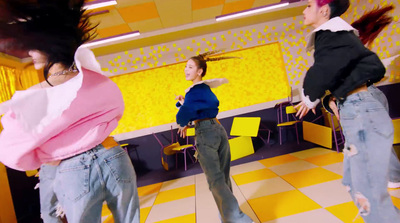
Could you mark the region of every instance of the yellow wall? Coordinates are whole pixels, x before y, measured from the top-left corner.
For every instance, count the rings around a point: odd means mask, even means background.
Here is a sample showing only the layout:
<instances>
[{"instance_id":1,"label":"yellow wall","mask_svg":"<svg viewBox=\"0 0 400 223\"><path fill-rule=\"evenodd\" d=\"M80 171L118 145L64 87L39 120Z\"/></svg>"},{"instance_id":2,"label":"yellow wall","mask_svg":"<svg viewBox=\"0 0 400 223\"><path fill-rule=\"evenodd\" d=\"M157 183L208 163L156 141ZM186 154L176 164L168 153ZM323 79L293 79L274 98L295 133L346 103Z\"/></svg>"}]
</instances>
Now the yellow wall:
<instances>
[{"instance_id":1,"label":"yellow wall","mask_svg":"<svg viewBox=\"0 0 400 223\"><path fill-rule=\"evenodd\" d=\"M237 108L243 108L228 112L229 116L267 108L273 106L274 102L262 104L267 106L247 106L262 103L258 98L253 101L254 92L258 92L257 96L265 95L263 103L279 99L284 100L286 96L280 94L281 98L275 97L269 98L271 89L278 85L274 78L270 80L266 79L259 83L246 84L247 76L242 75L250 75L244 66L250 66L255 69L267 71L271 69L271 65L257 67L260 60L270 60L268 52L258 56L255 49L266 44L279 45L279 56L281 56L286 77L285 82L293 89L294 99L298 101L306 71L313 63L313 53L305 51L307 36L314 28L303 25L303 15L284 19L232 29L181 40L135 49L127 49L126 51L97 58L107 75L121 75L113 78L122 89L127 107L119 127L113 134L129 132L149 127L157 127L161 125L175 122L174 117L176 111L173 105L174 94L183 94L182 90L190 85L183 80L183 66L175 63L183 63L189 58L194 55L217 49L225 49L225 52L234 55L240 52L249 50L240 62L232 62L240 69L240 73L224 72L222 62L217 65L210 65L210 74L205 78L228 77L231 83L215 91L221 102L221 111ZM374 0L350 0L351 6L342 18L350 23L356 20L365 12L379 5L383 6L390 3L395 5L395 10L391 13L395 21L382 31L372 46L372 51L376 52L381 60L399 54L400 44L400 29L398 25L400 9L400 1ZM400 82L400 57L387 68L387 75L379 84L384 85ZM248 87L243 89L237 88L236 83ZM239 92L243 93L241 95L231 96L232 92ZM260 88L257 84L265 84L268 88ZM258 78L263 77L257 73L253 74ZM168 77L173 77L174 81L165 78ZM264 78L272 78L266 74ZM237 77L246 77L241 79L234 79ZM159 107L152 106L155 102ZM162 74L170 73L164 77ZM275 66L273 59L271 64ZM163 83L158 85L158 81ZM140 98L135 97L140 94Z\"/></svg>"},{"instance_id":2,"label":"yellow wall","mask_svg":"<svg viewBox=\"0 0 400 223\"><path fill-rule=\"evenodd\" d=\"M0 75L1 79L0 84L2 88L0 93L5 93L0 96L0 103L6 100L10 99L15 90L20 90L25 89L29 87L34 84L38 83L39 79L37 72L31 68L24 69L25 65L8 57L0 56L0 67L2 72ZM17 222L16 218L7 175L6 169L4 165L0 163L0 223L12 223ZM0 123L0 133L2 128Z\"/></svg>"},{"instance_id":3,"label":"yellow wall","mask_svg":"<svg viewBox=\"0 0 400 223\"><path fill-rule=\"evenodd\" d=\"M7 176L6 169L4 165L0 163L0 223L17 223L13 204L9 186L9 182Z\"/></svg>"},{"instance_id":4,"label":"yellow wall","mask_svg":"<svg viewBox=\"0 0 400 223\"><path fill-rule=\"evenodd\" d=\"M208 66L207 73L204 79L221 78L227 78L230 82L213 90L220 101L220 111L226 111L280 99L288 96L289 86L280 47L278 43L273 43L266 45L238 51L222 54L225 56L234 56L243 58L241 59L232 59L213 62L208 62ZM175 122L175 116L178 110L175 106L175 95L185 95L185 89L191 85L191 82L186 81L184 72L185 62L176 64L155 69L146 70L128 75L113 77L112 80L118 85L122 92L126 106L124 115L117 128L112 134L118 134L151 127Z\"/></svg>"}]
</instances>

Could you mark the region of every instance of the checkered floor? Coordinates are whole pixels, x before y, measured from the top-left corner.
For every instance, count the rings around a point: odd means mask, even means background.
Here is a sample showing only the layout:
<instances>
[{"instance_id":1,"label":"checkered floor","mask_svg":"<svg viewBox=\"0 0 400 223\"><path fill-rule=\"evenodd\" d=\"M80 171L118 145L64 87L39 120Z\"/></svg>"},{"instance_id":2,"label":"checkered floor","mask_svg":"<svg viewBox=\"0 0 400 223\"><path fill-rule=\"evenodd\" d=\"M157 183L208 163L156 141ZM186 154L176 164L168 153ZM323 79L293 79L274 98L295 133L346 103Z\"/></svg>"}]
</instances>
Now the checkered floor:
<instances>
[{"instance_id":1,"label":"checkered floor","mask_svg":"<svg viewBox=\"0 0 400 223\"><path fill-rule=\"evenodd\" d=\"M254 222L265 223L332 223L351 222L359 223L364 221L359 217L353 221L357 215L357 210L349 195L341 184L343 155L323 148L315 148L307 150L244 164L231 167L233 190L242 210L252 218ZM204 173L192 176L146 186L138 188L141 210L141 223L220 223L218 211L207 184ZM392 196L394 204L400 208L400 190L389 190ZM103 222L109 223L113 222L111 214L107 208L103 208Z\"/></svg>"}]
</instances>

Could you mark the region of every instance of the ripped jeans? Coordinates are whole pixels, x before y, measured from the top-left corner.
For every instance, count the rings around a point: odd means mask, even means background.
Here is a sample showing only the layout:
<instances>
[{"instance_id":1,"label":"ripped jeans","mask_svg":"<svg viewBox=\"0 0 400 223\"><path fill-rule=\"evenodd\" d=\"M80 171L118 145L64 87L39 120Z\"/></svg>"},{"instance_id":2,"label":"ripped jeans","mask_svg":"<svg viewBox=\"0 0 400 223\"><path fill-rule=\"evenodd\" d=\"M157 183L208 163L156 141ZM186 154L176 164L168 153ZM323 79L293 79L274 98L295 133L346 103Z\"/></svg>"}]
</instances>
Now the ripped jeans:
<instances>
[{"instance_id":1,"label":"ripped jeans","mask_svg":"<svg viewBox=\"0 0 400 223\"><path fill-rule=\"evenodd\" d=\"M101 144L87 151L70 158L64 160L57 166L43 164L39 173L40 181L40 193L41 213L44 223L61 223L58 216L63 212L66 216L69 223L100 223L103 202L106 201L116 223L139 223L139 202L136 184L136 175L130 159L126 152L119 146L113 147L109 149L105 149Z\"/></svg>"},{"instance_id":2,"label":"ripped jeans","mask_svg":"<svg viewBox=\"0 0 400 223\"><path fill-rule=\"evenodd\" d=\"M347 97L346 101L339 105L340 113L341 123L346 140L346 144L344 150L344 169L343 184L349 188L351 196L359 209L361 215L366 223L387 223L400 222L400 214L397 208L393 204L387 189L389 161L391 155L393 139L393 127L391 119L382 103L372 96L371 92L366 91L353 94Z\"/></svg>"},{"instance_id":3,"label":"ripped jeans","mask_svg":"<svg viewBox=\"0 0 400 223\"><path fill-rule=\"evenodd\" d=\"M393 147L392 148L392 153L390 157L389 168L389 181L392 182L396 183L400 182L400 160L399 160L395 151ZM374 98L375 98L380 102L381 102L387 111L388 113L389 111L389 105L386 97L384 93L376 87L372 85L368 87L368 92L370 92Z\"/></svg>"}]
</instances>

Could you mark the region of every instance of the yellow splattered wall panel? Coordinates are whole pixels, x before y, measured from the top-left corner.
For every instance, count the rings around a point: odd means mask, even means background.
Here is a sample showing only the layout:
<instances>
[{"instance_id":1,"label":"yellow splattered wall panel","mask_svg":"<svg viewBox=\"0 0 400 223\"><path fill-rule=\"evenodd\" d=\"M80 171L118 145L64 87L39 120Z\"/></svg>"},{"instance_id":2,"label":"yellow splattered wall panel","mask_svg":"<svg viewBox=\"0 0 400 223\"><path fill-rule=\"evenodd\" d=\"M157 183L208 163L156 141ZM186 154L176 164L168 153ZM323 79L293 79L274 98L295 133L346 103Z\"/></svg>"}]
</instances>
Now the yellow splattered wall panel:
<instances>
[{"instance_id":1,"label":"yellow splattered wall panel","mask_svg":"<svg viewBox=\"0 0 400 223\"><path fill-rule=\"evenodd\" d=\"M220 101L220 111L225 111L233 109L240 108L283 98L288 96L289 86L279 43L274 43L248 49L225 53L224 56L232 56L241 57L241 59L232 59L213 62L208 62L208 67L207 74L204 79L219 78L226 77L230 82L213 90ZM175 106L175 95L185 94L185 89L191 85L191 82L186 81L184 72L185 62L181 62L176 64L137 72L127 75L118 76L110 78L120 87L124 98L126 109L118 128L112 134L118 134L175 122L175 116L178 110Z\"/></svg>"}]
</instances>

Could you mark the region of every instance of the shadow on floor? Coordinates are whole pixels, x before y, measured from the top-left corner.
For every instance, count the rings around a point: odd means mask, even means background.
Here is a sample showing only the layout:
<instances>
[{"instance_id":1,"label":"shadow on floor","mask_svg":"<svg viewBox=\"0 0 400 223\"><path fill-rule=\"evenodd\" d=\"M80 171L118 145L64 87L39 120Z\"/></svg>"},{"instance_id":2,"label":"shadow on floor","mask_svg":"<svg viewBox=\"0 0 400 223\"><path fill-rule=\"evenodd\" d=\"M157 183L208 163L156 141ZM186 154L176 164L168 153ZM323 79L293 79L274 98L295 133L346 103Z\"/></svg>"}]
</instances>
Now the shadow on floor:
<instances>
[{"instance_id":1,"label":"shadow on floor","mask_svg":"<svg viewBox=\"0 0 400 223\"><path fill-rule=\"evenodd\" d=\"M272 138L269 145L264 145L262 141L256 138L253 142L255 150L255 153L232 162L231 165L232 166L254 161L273 157L304 150L319 146L309 142L301 141L299 145L295 141L291 142L286 142L282 145L279 145L279 143L275 143ZM137 169L136 166L138 188L139 187L157 183L198 174L203 172L201 168L199 163L192 164L189 158L187 158L187 164L188 168L187 171L184 171L183 159L178 160L179 165L177 170L173 165L168 172L167 170L161 169L151 171L141 172L139 166ZM171 159L175 159L173 156Z\"/></svg>"}]
</instances>

